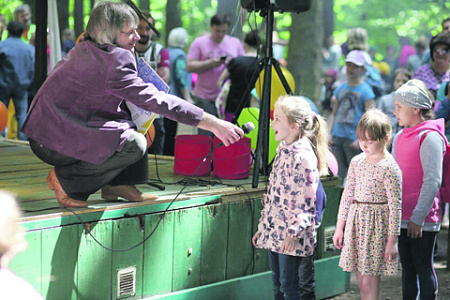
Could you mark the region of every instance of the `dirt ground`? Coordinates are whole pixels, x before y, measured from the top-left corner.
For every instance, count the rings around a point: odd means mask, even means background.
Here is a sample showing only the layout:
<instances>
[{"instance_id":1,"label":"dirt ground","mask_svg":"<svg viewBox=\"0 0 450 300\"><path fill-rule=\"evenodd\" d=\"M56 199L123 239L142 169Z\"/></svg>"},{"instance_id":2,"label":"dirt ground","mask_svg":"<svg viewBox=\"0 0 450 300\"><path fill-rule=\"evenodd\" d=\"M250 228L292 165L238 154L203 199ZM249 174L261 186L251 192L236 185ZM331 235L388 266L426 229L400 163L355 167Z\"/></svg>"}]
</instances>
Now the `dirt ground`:
<instances>
[{"instance_id":1,"label":"dirt ground","mask_svg":"<svg viewBox=\"0 0 450 300\"><path fill-rule=\"evenodd\" d=\"M438 299L450 299L450 271L446 269L447 259L448 233L448 229L442 229L439 234L438 239L438 253L435 259L434 265L436 270L439 285L438 292ZM392 277L384 276L381 277L381 299L386 300L401 300L401 272L396 276ZM351 277L350 289L347 293L327 299L352 300L360 299L359 291L356 280L356 274L352 272Z\"/></svg>"}]
</instances>

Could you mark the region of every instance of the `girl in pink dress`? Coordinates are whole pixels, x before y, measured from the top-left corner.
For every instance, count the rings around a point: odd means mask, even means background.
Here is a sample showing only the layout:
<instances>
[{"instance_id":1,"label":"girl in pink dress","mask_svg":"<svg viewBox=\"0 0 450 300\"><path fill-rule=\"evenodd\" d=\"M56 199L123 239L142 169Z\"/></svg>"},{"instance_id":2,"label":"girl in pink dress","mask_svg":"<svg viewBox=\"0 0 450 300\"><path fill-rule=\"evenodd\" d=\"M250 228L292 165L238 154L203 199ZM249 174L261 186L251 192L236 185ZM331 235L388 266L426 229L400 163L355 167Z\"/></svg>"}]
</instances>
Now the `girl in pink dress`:
<instances>
[{"instance_id":1,"label":"girl in pink dress","mask_svg":"<svg viewBox=\"0 0 450 300\"><path fill-rule=\"evenodd\" d=\"M344 191L341 199L337 223L333 241L336 248L342 250L339 265L345 272L357 272L357 280L362 300L380 299L380 275L396 275L398 270L398 250L397 243L400 227L402 184L401 171L391 154L386 150L391 134L391 126L389 118L379 110L371 109L363 115L357 127L357 136L363 153L356 156L351 161Z\"/></svg>"},{"instance_id":2,"label":"girl in pink dress","mask_svg":"<svg viewBox=\"0 0 450 300\"><path fill-rule=\"evenodd\" d=\"M319 176L327 172L326 160L327 146L327 125L321 117L312 112L308 103L302 97L284 96L275 103L274 118L271 125L275 132L275 140L280 141L270 177L268 189L263 201L264 207L262 211L257 231L252 240L254 247L269 249L269 261L272 271L273 290L276 299L315 299L314 260L314 246L316 235L315 217L316 213L316 193L319 182Z\"/></svg>"}]
</instances>

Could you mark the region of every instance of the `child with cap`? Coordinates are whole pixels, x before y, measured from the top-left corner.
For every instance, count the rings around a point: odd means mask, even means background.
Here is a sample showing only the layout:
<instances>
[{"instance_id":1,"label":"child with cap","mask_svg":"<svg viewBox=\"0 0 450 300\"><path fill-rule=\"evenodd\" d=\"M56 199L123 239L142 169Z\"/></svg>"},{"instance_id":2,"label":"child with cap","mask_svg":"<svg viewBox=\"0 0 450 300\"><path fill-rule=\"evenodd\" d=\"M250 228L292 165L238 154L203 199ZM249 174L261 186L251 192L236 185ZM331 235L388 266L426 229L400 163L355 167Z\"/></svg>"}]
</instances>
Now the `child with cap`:
<instances>
[{"instance_id":1,"label":"child with cap","mask_svg":"<svg viewBox=\"0 0 450 300\"><path fill-rule=\"evenodd\" d=\"M436 274L433 265L433 257L437 234L440 229L441 212L440 212L438 192L441 185L443 166L443 155L445 150L444 119L434 120L433 106L434 98L423 82L416 79L411 79L394 93L395 115L398 119L399 125L404 127L394 139L392 153L403 173L402 188L402 210L401 231L398 243L399 252L402 269L402 285L403 299L417 299L420 292L420 299L436 299L438 286Z\"/></svg>"},{"instance_id":2,"label":"child with cap","mask_svg":"<svg viewBox=\"0 0 450 300\"><path fill-rule=\"evenodd\" d=\"M374 93L370 85L364 82L363 77L365 70L366 58L364 52L359 50L353 50L348 55L345 60L346 65L347 81L345 82L335 90L331 101L332 109L329 119L329 130L330 134L329 139L331 150L338 162L339 170L338 174L341 178L345 179L350 162L353 157L361 152L356 135L356 127L362 115L370 108L375 107Z\"/></svg>"}]
</instances>

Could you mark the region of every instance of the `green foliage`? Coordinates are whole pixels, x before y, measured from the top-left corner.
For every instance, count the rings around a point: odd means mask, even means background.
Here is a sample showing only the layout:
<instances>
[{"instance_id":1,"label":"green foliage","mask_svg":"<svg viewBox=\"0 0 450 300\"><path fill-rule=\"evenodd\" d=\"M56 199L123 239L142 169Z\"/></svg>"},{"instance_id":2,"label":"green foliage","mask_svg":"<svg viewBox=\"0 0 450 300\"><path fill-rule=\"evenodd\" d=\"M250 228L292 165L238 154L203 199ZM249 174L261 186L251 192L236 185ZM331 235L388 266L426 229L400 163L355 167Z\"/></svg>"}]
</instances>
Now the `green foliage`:
<instances>
[{"instance_id":1,"label":"green foliage","mask_svg":"<svg viewBox=\"0 0 450 300\"><path fill-rule=\"evenodd\" d=\"M205 32L209 32L210 20L212 16L216 14L217 10L217 1L201 0L194 1L190 0L180 0L181 15L182 23L188 32L190 39L190 43L196 37L200 35Z\"/></svg>"},{"instance_id":2,"label":"green foliage","mask_svg":"<svg viewBox=\"0 0 450 300\"><path fill-rule=\"evenodd\" d=\"M442 30L441 25L442 20L450 16L450 2L443 0L413 0L403 1L381 0L334 0L335 24L335 30L334 34L339 44L341 44L346 41L346 33L347 29L357 27L364 27L368 32L370 46L376 46L383 56L387 45L391 44L395 46L398 50L400 46L399 41L399 37L407 37L412 45L420 35L429 38Z\"/></svg>"},{"instance_id":3,"label":"green foliage","mask_svg":"<svg viewBox=\"0 0 450 300\"><path fill-rule=\"evenodd\" d=\"M7 22L13 20L14 18L14 9L18 6L22 4L23 4L23 2L18 0L0 0L0 15L4 15Z\"/></svg>"},{"instance_id":4,"label":"green foliage","mask_svg":"<svg viewBox=\"0 0 450 300\"><path fill-rule=\"evenodd\" d=\"M369 45L378 47L381 58L387 45L392 44L399 48L399 37L408 37L412 45L419 36L430 37L441 31L441 21L450 15L450 1L442 0L413 0L403 1L381 0L334 0L335 24L334 34L339 44L346 42L346 35L347 29L355 27L365 27L369 34ZM216 12L219 0L180 0L180 5L182 24L189 31L191 41L196 37L205 32L209 32L209 20ZM166 1L149 1L151 12L156 21L156 28L164 34L166 9ZM245 18L243 25L243 31L248 32L253 29L258 29L264 37L264 19L259 13L251 12L244 12ZM289 28L292 21L290 12L282 14L275 12L276 28L280 38L286 40L290 38ZM24 2L19 0L0 0L0 14L4 14L7 21L12 20L14 8ZM75 0L57 0L59 1L69 1L69 27L74 28L73 9ZM84 24L86 25L89 18L90 8L90 0L84 0ZM138 4L138 0L133 1Z\"/></svg>"}]
</instances>

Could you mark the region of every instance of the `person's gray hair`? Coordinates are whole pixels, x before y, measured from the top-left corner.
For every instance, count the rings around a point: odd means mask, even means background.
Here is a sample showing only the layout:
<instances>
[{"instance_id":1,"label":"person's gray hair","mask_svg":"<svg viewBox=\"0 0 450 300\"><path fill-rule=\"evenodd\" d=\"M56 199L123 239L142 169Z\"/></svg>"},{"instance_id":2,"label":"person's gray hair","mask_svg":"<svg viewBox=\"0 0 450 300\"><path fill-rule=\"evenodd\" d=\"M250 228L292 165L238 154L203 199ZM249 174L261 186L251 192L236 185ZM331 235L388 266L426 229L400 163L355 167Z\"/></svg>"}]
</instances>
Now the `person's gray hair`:
<instances>
[{"instance_id":1,"label":"person's gray hair","mask_svg":"<svg viewBox=\"0 0 450 300\"><path fill-rule=\"evenodd\" d=\"M114 45L124 25L129 25L135 27L139 22L139 18L133 9L128 5L124 3L112 2L102 2L97 5L92 12L86 28L86 32L85 36L87 40L91 40L96 43L103 44L109 44Z\"/></svg>"},{"instance_id":2,"label":"person's gray hair","mask_svg":"<svg viewBox=\"0 0 450 300\"><path fill-rule=\"evenodd\" d=\"M14 11L14 16L16 20L19 13L22 13L26 10L30 11L31 14L31 9L29 5L27 4L23 4L18 6L17 6Z\"/></svg>"},{"instance_id":3,"label":"person's gray hair","mask_svg":"<svg viewBox=\"0 0 450 300\"><path fill-rule=\"evenodd\" d=\"M171 30L168 37L168 46L171 47L184 49L187 45L189 40L187 31L183 28L182 27L178 27Z\"/></svg>"}]
</instances>

